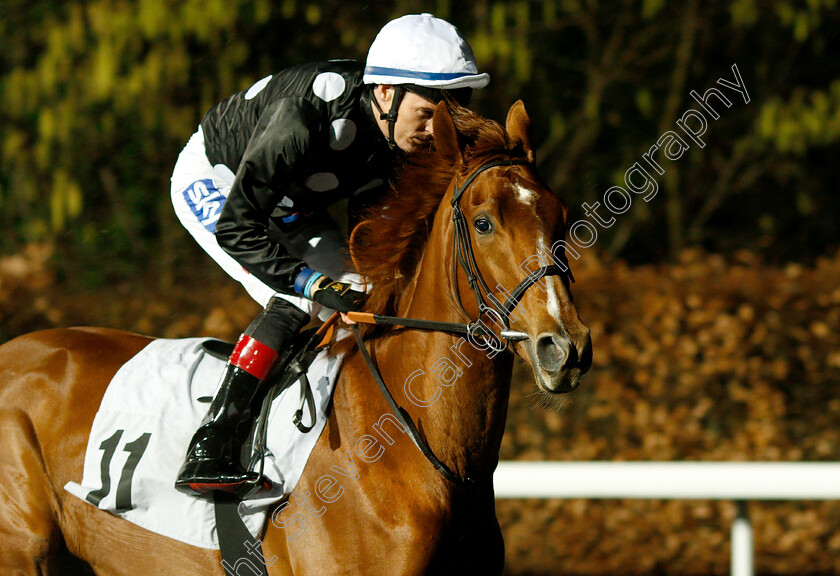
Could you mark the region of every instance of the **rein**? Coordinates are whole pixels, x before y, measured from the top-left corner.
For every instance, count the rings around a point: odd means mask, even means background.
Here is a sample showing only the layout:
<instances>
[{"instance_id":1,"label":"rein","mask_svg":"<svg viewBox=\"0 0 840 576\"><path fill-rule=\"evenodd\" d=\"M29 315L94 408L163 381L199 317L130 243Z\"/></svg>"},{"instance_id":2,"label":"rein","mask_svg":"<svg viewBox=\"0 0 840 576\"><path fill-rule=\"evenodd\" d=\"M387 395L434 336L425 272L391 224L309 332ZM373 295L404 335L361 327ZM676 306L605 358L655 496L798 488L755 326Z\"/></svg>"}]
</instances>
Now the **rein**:
<instances>
[{"instance_id":1,"label":"rein","mask_svg":"<svg viewBox=\"0 0 840 576\"><path fill-rule=\"evenodd\" d=\"M567 274L573 282L568 265L565 270L556 265L544 266L527 275L508 296L504 303L495 298L480 273L471 244L468 227L460 206L460 200L468 188L481 173L489 169L501 166L530 165L525 159L490 160L479 167L459 186L455 187L451 204L453 209L454 239L452 266L454 290L460 310L470 321L466 323L445 322L383 315L361 312L346 312L347 319L359 323L394 325L407 328L443 332L463 336L473 335L488 339L492 336L480 323L481 315L488 312L498 315L504 324L504 329L500 331L500 337L510 342L528 339L527 333L510 330L508 317L528 289L545 276L557 276ZM352 331L362 357L394 415L417 447L443 477L459 486L472 486L483 480L457 474L440 461L420 434L407 411L398 405L389 390L368 350L357 326L352 325ZM468 283L474 294L479 310L478 319L472 320L463 305L457 286L457 268L459 264L467 277Z\"/></svg>"},{"instance_id":2,"label":"rein","mask_svg":"<svg viewBox=\"0 0 840 576\"><path fill-rule=\"evenodd\" d=\"M352 329L355 340L364 359L379 388L386 400L392 412L414 443L435 468L448 480L456 484L471 486L479 481L467 476L460 476L447 467L443 462L439 460L420 434L409 414L395 402L375 363L368 352L357 326L353 325Z\"/></svg>"}]
</instances>

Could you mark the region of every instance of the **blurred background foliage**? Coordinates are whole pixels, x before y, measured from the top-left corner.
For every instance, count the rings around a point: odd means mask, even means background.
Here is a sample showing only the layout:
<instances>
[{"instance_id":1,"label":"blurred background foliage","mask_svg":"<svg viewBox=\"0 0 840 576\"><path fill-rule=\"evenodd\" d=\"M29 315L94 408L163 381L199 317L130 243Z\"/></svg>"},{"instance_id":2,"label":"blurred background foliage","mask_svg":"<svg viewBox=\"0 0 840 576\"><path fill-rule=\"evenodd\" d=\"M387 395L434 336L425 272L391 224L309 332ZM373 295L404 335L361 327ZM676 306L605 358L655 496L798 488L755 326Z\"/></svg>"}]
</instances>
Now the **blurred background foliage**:
<instances>
[{"instance_id":1,"label":"blurred background foliage","mask_svg":"<svg viewBox=\"0 0 840 576\"><path fill-rule=\"evenodd\" d=\"M772 261L811 260L838 244L838 157L840 134L840 16L836 0L618 1L599 2L579 0L366 3L348 0L312 3L293 0L4 0L0 12L0 247L8 254L33 241L55 244L59 273L87 287L126 278L153 264L157 281L172 285L182 262L195 254L171 212L168 179L177 156L205 110L222 98L281 68L304 61L343 57L361 59L379 27L402 13L429 11L453 21L471 41L480 66L493 74L492 86L478 94L473 105L482 114L501 120L512 101L523 97L533 119L542 174L582 218L581 202L598 200L689 107L697 107L688 92L704 93L719 78L732 79L731 64L737 64L752 101L746 104L733 91L733 105L708 125L705 148L693 147L682 159L666 164L658 196L648 203L639 201L610 229L602 231L595 251L609 261L618 257L635 262L674 260L686 246L714 251L757 250Z\"/></svg>"}]
</instances>

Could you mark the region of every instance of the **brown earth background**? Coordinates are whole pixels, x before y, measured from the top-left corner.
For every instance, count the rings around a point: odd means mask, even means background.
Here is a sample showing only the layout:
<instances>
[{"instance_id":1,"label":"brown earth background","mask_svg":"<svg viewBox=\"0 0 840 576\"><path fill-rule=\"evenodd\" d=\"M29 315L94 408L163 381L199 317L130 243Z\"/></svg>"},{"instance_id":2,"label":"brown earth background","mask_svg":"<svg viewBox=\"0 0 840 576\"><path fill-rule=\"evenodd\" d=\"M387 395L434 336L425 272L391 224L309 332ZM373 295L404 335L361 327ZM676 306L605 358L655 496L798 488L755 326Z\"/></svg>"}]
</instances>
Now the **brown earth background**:
<instances>
[{"instance_id":1,"label":"brown earth background","mask_svg":"<svg viewBox=\"0 0 840 576\"><path fill-rule=\"evenodd\" d=\"M515 369L508 423L501 456L505 460L579 460L840 461L840 253L817 259L813 265L766 266L752 252L738 252L728 258L691 250L682 253L677 263L631 267L620 261L606 266L587 256L577 264L574 291L581 317L592 329L595 352L593 369L558 411L541 406L529 373L520 365ZM732 502L545 500L498 501L498 514L505 533L509 575L715 575L729 573L730 524L736 510ZM54 326L103 325L168 337L205 335L233 339L257 312L256 306L234 282L212 273L162 293L148 292L142 283L120 285L95 293L69 293L57 283L50 263L54 253L48 245L31 244L18 254L0 258L0 327L3 340L28 331ZM759 574L792 575L840 574L840 502L761 503L756 501L748 506L755 530L756 568Z\"/></svg>"}]
</instances>

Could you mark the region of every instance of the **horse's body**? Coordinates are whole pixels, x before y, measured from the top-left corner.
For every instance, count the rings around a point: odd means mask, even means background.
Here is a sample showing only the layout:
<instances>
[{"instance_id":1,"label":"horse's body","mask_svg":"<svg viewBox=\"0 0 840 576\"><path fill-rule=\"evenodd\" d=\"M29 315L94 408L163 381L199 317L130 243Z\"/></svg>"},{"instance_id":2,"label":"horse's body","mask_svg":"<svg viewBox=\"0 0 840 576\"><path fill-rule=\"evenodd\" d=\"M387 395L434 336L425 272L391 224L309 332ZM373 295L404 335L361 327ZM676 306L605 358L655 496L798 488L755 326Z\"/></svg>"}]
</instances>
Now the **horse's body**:
<instances>
[{"instance_id":1,"label":"horse's body","mask_svg":"<svg viewBox=\"0 0 840 576\"><path fill-rule=\"evenodd\" d=\"M395 398L411 415L431 449L454 473L479 480L469 487L441 476L393 421L381 418L390 411L359 354L349 352L336 386L328 422L289 501L276 510L263 536L263 553L270 576L313 574L500 574L504 562L503 540L495 515L492 481L507 412L512 353L493 355L449 334L404 330L370 334L368 346ZM97 575L164 574L223 574L218 551L199 549L159 536L101 511L62 490L65 483L80 480L88 434L105 388L117 369L149 342L149 338L110 330L74 329L47 331L24 336L0 347L0 432L5 450L0 456L0 574L62 573L51 560L63 537L69 550L92 566ZM381 221L388 246L379 245L373 230L359 269L374 281L367 307L378 313L452 322L464 322L457 298L474 319L478 311L462 270L453 278L449 264L453 249L449 202L453 186L445 186L424 199L425 207L392 205L391 216L424 210L407 232L392 221ZM564 235L563 206L536 178L531 166L487 171L464 196L463 210L469 222L483 216L495 225L490 237L473 233L473 246L481 274L493 284L514 287L523 276L519 264L536 253L539 241L547 245ZM541 388L549 394L573 389L590 362L589 334L576 315L565 280L549 276L541 286L528 290L518 309L516 328L530 336L514 347L532 366ZM442 105L435 116L435 140L440 156L450 167L445 182L473 167L460 142L469 116L455 123ZM496 155L518 154L533 160L523 106L508 114L508 133L496 147L484 146ZM387 255L418 234L427 241L415 256L389 262ZM486 136L481 125L472 137L477 150ZM438 370L441 358L449 369L443 387Z\"/></svg>"}]
</instances>

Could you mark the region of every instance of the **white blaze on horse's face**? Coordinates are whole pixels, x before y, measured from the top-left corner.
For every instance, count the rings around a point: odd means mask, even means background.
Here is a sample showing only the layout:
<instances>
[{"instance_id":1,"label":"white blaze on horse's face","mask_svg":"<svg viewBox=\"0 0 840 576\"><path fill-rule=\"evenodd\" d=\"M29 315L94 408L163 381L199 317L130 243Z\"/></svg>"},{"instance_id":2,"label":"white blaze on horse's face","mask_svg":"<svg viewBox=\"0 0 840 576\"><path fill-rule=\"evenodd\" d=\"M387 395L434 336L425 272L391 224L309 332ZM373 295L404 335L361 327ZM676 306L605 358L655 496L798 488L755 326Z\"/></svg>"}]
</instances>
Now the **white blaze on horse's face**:
<instances>
[{"instance_id":1,"label":"white blaze on horse's face","mask_svg":"<svg viewBox=\"0 0 840 576\"><path fill-rule=\"evenodd\" d=\"M518 184L517 183L514 187L515 192L519 201L524 204L534 204L536 197L536 193L535 191Z\"/></svg>"},{"instance_id":2,"label":"white blaze on horse's face","mask_svg":"<svg viewBox=\"0 0 840 576\"><path fill-rule=\"evenodd\" d=\"M529 186L524 186L520 183L513 183L512 187L514 195L520 203L531 208L534 222L534 235L537 247L550 247L552 243L547 241L543 224L536 209L536 203L538 196L538 191ZM559 280L553 276L544 277L547 300L546 307L551 317L562 327L563 323L560 307L560 301L557 291L562 288ZM539 266L547 266L554 263L544 257L546 250L539 250L534 251L541 257Z\"/></svg>"},{"instance_id":3,"label":"white blaze on horse's face","mask_svg":"<svg viewBox=\"0 0 840 576\"><path fill-rule=\"evenodd\" d=\"M558 288L559 280L555 277L551 276L546 278L547 294L548 301L547 304L547 309L552 318L556 320L559 326L563 327L563 323L560 311L560 306L558 294Z\"/></svg>"},{"instance_id":4,"label":"white blaze on horse's face","mask_svg":"<svg viewBox=\"0 0 840 576\"><path fill-rule=\"evenodd\" d=\"M532 207L535 224L535 237L537 241L537 246L546 247L550 247L551 243L547 241L543 225L536 210L536 201L538 196L538 192L532 188L516 183L512 185L514 193L518 201L524 205ZM561 288L559 280L553 276L549 276L544 279L546 289L547 303L547 310L553 319L557 321L558 325L562 327L563 323L560 308L560 302L557 291ZM553 264L546 258L542 258L540 262L540 266L547 266ZM537 249L537 253L542 256L546 253Z\"/></svg>"},{"instance_id":5,"label":"white blaze on horse's face","mask_svg":"<svg viewBox=\"0 0 840 576\"><path fill-rule=\"evenodd\" d=\"M535 178L531 169L516 167L488 175L486 195L479 211L485 212L494 222L494 233L477 237L476 247L485 247L484 257L496 263L491 285L496 282L509 289L539 267L558 265L564 258L551 252L557 240L565 238L565 204ZM512 315L511 329L525 332L529 338L515 343L515 350L530 364L540 389L553 395L574 390L591 364L591 342L588 328L581 322L572 300L570 286L561 276L545 276L526 291Z\"/></svg>"}]
</instances>

